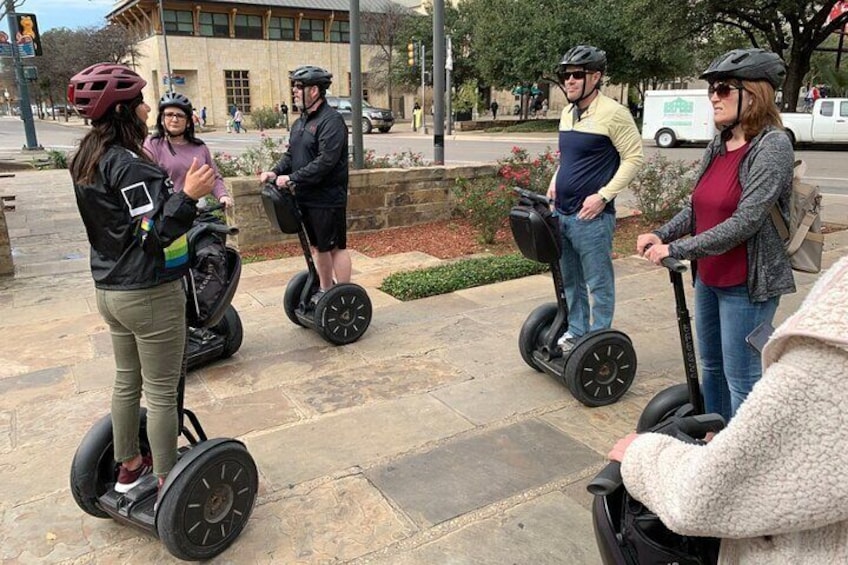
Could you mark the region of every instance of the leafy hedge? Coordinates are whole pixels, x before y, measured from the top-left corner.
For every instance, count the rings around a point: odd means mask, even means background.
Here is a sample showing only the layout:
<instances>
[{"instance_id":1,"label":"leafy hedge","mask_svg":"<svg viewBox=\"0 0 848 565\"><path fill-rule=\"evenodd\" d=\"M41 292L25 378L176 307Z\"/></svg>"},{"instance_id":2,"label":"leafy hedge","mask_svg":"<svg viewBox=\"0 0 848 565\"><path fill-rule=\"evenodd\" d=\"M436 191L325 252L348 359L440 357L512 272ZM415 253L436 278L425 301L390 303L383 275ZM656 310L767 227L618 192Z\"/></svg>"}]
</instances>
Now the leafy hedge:
<instances>
[{"instance_id":1,"label":"leafy hedge","mask_svg":"<svg viewBox=\"0 0 848 565\"><path fill-rule=\"evenodd\" d=\"M515 279L549 271L548 265L529 260L518 254L468 259L418 270L394 273L385 278L379 289L400 300L406 301L453 292L458 290Z\"/></svg>"}]
</instances>

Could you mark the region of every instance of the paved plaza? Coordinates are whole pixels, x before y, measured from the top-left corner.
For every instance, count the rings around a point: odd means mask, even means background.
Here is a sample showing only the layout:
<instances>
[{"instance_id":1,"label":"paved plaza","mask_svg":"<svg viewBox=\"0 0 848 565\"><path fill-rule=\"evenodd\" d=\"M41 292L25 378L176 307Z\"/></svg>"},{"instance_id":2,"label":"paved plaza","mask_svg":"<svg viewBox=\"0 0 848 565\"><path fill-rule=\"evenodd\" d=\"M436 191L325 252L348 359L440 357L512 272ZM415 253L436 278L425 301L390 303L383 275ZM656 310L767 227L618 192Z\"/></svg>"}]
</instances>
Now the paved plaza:
<instances>
[{"instance_id":1,"label":"paved plaza","mask_svg":"<svg viewBox=\"0 0 848 565\"><path fill-rule=\"evenodd\" d=\"M613 441L631 431L643 406L656 391L684 379L669 274L634 256L615 261L618 300L615 325L633 338L639 366L634 386L617 405L592 409L582 406L556 380L528 368L516 347L519 329L532 308L554 299L550 277L541 275L404 303L376 290L387 273L441 263L439 259L417 252L374 259L354 252L354 281L366 287L374 306L373 324L361 340L345 347L329 346L314 332L294 326L283 314L281 302L286 281L304 267L302 257L246 264L234 303L244 322L244 344L233 358L188 374L186 404L198 414L209 436L237 437L246 443L261 472L257 506L241 538L213 563L522 564L598 564L585 484L602 466ZM0 562L11 563L166 563L175 561L157 540L134 529L86 515L75 504L68 486L70 463L78 443L93 422L109 411L113 364L109 334L96 309L85 240L67 171L21 172L0 180L0 195L15 194L15 210L6 214L18 272L0 283ZM794 311L817 277L797 274L799 292L782 300L779 319ZM827 237L825 261L828 265L848 251L848 231Z\"/></svg>"}]
</instances>

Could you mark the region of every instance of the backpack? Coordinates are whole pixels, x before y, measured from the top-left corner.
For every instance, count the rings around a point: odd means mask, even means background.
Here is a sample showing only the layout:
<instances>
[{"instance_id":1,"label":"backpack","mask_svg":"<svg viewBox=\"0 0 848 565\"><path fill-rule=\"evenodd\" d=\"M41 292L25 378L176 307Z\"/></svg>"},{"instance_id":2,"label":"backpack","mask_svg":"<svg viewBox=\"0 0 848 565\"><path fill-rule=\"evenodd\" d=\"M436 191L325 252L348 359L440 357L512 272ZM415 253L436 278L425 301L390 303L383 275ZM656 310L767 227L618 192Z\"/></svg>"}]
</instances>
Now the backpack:
<instances>
[{"instance_id":1,"label":"backpack","mask_svg":"<svg viewBox=\"0 0 848 565\"><path fill-rule=\"evenodd\" d=\"M771 211L772 220L780 236L784 240L787 254L794 270L811 273L817 273L821 271L824 238L821 223L821 193L819 187L802 182L801 178L806 170L806 163L799 160L795 164L790 205L790 219L788 227L775 204Z\"/></svg>"},{"instance_id":2,"label":"backpack","mask_svg":"<svg viewBox=\"0 0 848 565\"><path fill-rule=\"evenodd\" d=\"M227 292L229 279L227 253L224 239L220 234L207 232L202 235L196 244L186 282L188 286L187 315L188 324L193 327L206 327L210 321L210 317L215 313L222 298Z\"/></svg>"}]
</instances>

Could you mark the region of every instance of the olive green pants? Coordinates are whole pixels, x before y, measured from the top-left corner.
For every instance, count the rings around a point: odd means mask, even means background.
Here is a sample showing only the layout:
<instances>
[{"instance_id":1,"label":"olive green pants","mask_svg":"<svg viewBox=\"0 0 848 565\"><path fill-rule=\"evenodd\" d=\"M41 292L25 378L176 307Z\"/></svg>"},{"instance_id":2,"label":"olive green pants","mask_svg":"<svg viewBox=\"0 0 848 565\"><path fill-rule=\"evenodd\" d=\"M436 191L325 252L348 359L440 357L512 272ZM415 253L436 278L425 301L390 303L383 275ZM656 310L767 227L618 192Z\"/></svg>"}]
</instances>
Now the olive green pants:
<instances>
[{"instance_id":1,"label":"olive green pants","mask_svg":"<svg viewBox=\"0 0 848 565\"><path fill-rule=\"evenodd\" d=\"M140 453L139 438L139 416L141 395L143 390L147 407L147 433L153 458L154 472L157 476L165 476L176 464L178 431L177 396L186 342L185 297L181 279L150 288L135 290L96 290L98 310L110 328L116 368L111 410L115 459L119 462L129 461Z\"/></svg>"}]
</instances>

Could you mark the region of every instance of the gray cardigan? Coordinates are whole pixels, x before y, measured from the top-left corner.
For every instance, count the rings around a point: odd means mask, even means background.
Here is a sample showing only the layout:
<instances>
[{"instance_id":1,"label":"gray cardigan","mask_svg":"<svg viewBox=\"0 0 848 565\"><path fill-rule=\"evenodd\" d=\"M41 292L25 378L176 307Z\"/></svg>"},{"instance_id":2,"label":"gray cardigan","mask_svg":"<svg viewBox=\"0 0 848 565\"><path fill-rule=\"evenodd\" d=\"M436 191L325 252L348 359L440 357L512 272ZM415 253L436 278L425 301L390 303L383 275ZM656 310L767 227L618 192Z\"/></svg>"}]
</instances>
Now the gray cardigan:
<instances>
[{"instance_id":1,"label":"gray cardigan","mask_svg":"<svg viewBox=\"0 0 848 565\"><path fill-rule=\"evenodd\" d=\"M751 302L761 302L796 290L790 262L783 243L771 219L770 211L776 201L784 218L788 223L792 185L794 156L790 140L781 129L770 126L750 141L748 151L738 167L742 192L738 206L730 217L713 228L689 238L679 239L694 232L694 216L691 198L678 214L654 233L665 243L670 242L669 253L673 258L695 260L708 256L720 255L746 241L747 251L747 288ZM699 181L721 148L720 136L716 136L707 147L698 176Z\"/></svg>"}]
</instances>

